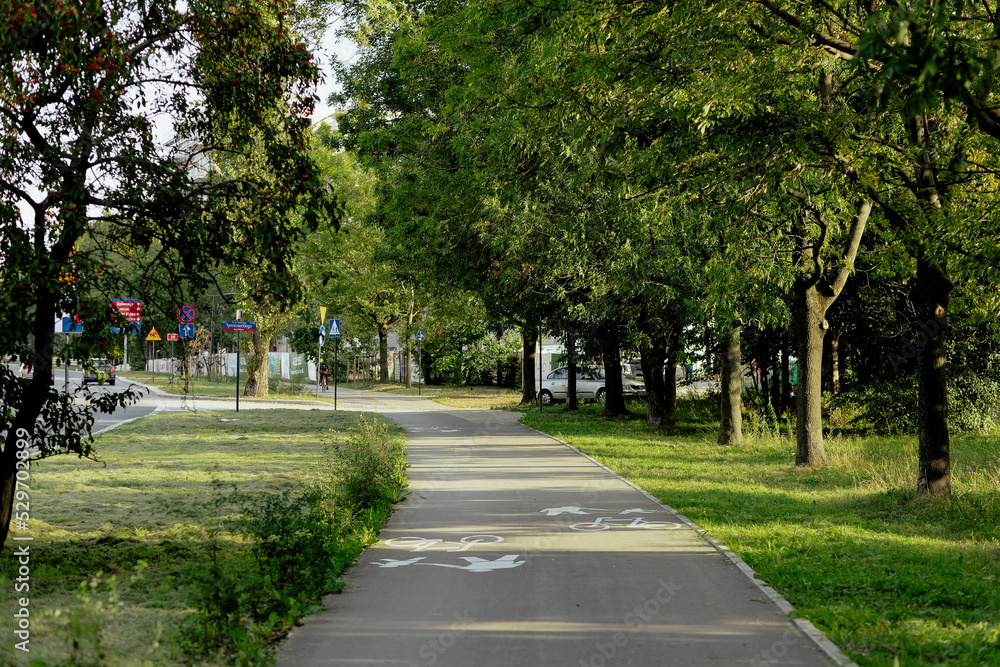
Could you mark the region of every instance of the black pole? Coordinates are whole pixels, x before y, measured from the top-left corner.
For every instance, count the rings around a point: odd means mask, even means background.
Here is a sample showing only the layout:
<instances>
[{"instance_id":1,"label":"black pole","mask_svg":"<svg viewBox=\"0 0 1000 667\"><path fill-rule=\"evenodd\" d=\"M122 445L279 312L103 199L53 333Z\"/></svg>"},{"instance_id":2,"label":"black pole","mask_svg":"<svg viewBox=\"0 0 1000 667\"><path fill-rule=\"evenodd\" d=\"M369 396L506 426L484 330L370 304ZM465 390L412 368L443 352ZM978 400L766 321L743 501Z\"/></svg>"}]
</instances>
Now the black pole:
<instances>
[{"instance_id":1,"label":"black pole","mask_svg":"<svg viewBox=\"0 0 1000 667\"><path fill-rule=\"evenodd\" d=\"M334 394L334 405L335 411L337 408L337 392L338 386L339 356L339 342L340 338L337 336L335 346L335 371Z\"/></svg>"},{"instance_id":2,"label":"black pole","mask_svg":"<svg viewBox=\"0 0 1000 667\"><path fill-rule=\"evenodd\" d=\"M237 328L237 362L236 385L236 412L239 413L239 395L240 391L239 387L240 379L240 332Z\"/></svg>"},{"instance_id":3,"label":"black pole","mask_svg":"<svg viewBox=\"0 0 1000 667\"><path fill-rule=\"evenodd\" d=\"M542 388L543 384L542 371L542 358L543 340L541 324L541 320L539 320L538 348L539 370L539 393L538 397L539 403L539 410L542 411L543 402L542 399Z\"/></svg>"},{"instance_id":4,"label":"black pole","mask_svg":"<svg viewBox=\"0 0 1000 667\"><path fill-rule=\"evenodd\" d=\"M422 350L422 340L418 340L418 366L422 368L422 366L420 366ZM422 373L418 375L418 396L421 395L421 389Z\"/></svg>"}]
</instances>

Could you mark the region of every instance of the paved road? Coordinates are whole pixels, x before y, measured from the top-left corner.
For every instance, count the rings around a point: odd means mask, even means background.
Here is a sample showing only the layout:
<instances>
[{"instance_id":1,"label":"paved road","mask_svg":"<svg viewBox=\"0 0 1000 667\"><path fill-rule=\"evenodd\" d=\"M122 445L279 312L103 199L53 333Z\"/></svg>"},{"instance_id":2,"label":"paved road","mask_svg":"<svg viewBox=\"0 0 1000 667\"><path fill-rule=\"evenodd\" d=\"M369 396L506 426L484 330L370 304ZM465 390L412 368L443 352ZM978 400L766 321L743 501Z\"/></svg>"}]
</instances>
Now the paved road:
<instances>
[{"instance_id":1,"label":"paved road","mask_svg":"<svg viewBox=\"0 0 1000 667\"><path fill-rule=\"evenodd\" d=\"M767 593L677 516L573 449L516 423L517 413L446 409L425 399L393 397L343 389L342 408L383 411L408 431L410 494L383 530L379 544L367 550L347 575L345 592L325 598L325 610L311 616L292 633L278 654L280 666L371 665L490 667L602 667L610 665L830 665L836 663L784 615Z\"/></svg>"},{"instance_id":2,"label":"paved road","mask_svg":"<svg viewBox=\"0 0 1000 667\"><path fill-rule=\"evenodd\" d=\"M119 376L114 387L90 383L87 387L95 394L123 391L131 385L137 388L144 394L137 404L118 409L112 414L96 414L92 432L95 434L115 427L120 424L142 417L162 412L179 412L203 410L235 410L235 396L231 399L200 397L189 397L164 393ZM240 410L277 408L294 409L309 409L332 410L333 406L326 403L311 400L305 395L302 401L276 401L240 399ZM77 392L81 384L83 374L79 371L70 371L68 375L68 387L70 392ZM56 387L61 390L67 386L66 370L60 368L55 371ZM82 394L76 394L78 402L86 400Z\"/></svg>"}]
</instances>

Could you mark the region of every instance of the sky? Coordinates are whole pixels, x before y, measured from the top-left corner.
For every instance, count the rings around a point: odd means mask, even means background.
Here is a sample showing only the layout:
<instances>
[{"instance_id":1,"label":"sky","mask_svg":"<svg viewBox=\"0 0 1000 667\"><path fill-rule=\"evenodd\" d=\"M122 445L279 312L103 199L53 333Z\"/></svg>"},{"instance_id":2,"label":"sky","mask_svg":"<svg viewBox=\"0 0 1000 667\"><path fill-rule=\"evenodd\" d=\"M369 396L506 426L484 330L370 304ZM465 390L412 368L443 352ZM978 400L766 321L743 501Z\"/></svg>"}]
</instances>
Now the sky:
<instances>
[{"instance_id":1,"label":"sky","mask_svg":"<svg viewBox=\"0 0 1000 667\"><path fill-rule=\"evenodd\" d=\"M328 106L326 102L330 94L341 87L334 84L331 66L332 58L336 57L343 60L350 60L355 56L356 50L354 44L347 40L338 40L335 34L335 26L331 25L316 54L324 79L318 90L319 101L312 116L313 123L317 123L324 119L332 125L332 118L327 118L334 113L334 109ZM169 118L154 119L155 133L159 140L166 141L172 136L171 122ZM23 202L18 202L22 220L24 225L30 229L33 219L30 210ZM37 202L41 200L42 194L28 183L26 189Z\"/></svg>"},{"instance_id":2,"label":"sky","mask_svg":"<svg viewBox=\"0 0 1000 667\"><path fill-rule=\"evenodd\" d=\"M317 123L333 113L334 109L328 106L326 102L330 94L341 88L334 83L330 65L333 56L341 60L348 60L353 58L356 52L354 44L347 40L338 41L334 33L334 26L331 26L321 45L320 50L316 53L324 79L318 90L320 100L316 107L312 116L313 123ZM332 119L326 121L332 125Z\"/></svg>"}]
</instances>

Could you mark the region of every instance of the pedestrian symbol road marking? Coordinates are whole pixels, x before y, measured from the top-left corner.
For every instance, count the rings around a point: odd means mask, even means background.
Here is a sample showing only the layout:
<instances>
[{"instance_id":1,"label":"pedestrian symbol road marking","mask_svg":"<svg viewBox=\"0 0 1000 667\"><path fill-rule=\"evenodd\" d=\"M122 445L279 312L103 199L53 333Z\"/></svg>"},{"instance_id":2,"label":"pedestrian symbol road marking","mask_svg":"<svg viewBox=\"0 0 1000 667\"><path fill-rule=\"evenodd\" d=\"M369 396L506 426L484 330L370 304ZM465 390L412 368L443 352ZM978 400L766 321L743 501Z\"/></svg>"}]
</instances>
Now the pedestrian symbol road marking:
<instances>
[{"instance_id":1,"label":"pedestrian symbol road marking","mask_svg":"<svg viewBox=\"0 0 1000 667\"><path fill-rule=\"evenodd\" d=\"M565 506L554 508L547 508L539 511L546 513L547 516L557 516L563 514L569 514L586 515L595 512L602 513L613 512L613 510L596 508L587 508L575 506ZM648 510L641 508L632 508L619 512L623 515L628 514L640 514L653 513L653 510Z\"/></svg>"}]
</instances>

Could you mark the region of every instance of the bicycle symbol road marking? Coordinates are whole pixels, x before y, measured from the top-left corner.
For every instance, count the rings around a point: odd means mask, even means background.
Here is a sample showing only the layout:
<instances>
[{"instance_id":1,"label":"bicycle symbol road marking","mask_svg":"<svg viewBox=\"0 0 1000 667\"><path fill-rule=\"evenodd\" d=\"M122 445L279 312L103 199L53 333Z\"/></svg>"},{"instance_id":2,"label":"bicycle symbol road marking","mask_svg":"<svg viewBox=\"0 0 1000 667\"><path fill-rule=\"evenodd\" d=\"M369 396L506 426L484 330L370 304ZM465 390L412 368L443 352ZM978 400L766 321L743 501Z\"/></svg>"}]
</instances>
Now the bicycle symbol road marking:
<instances>
[{"instance_id":1,"label":"bicycle symbol road marking","mask_svg":"<svg viewBox=\"0 0 1000 667\"><path fill-rule=\"evenodd\" d=\"M613 527L656 529L672 530L681 528L681 524L673 522L659 521L648 521L639 516L631 515L652 514L656 512L642 508L629 508L619 512L617 517L613 516L599 516L589 523L583 522L570 525L570 529L577 531L593 531L606 530ZM608 509L573 506L561 506L563 507L547 508L539 511L549 516L559 516L563 514L588 516L597 513L609 513L614 511Z\"/></svg>"},{"instance_id":2,"label":"bicycle symbol road marking","mask_svg":"<svg viewBox=\"0 0 1000 667\"><path fill-rule=\"evenodd\" d=\"M471 535L462 538L458 541L448 541L440 539L409 536L389 539L384 543L388 546L408 548L415 552L420 551L435 551L458 552L466 551L475 544L492 544L504 541L502 537L494 535Z\"/></svg>"},{"instance_id":3,"label":"bicycle symbol road marking","mask_svg":"<svg viewBox=\"0 0 1000 667\"><path fill-rule=\"evenodd\" d=\"M647 529L656 529L673 530L681 528L681 523L658 521L646 521L640 517L630 518L599 517L590 523L582 523L574 524L569 527L573 530L586 532L606 530L613 527L624 527L628 528L637 527Z\"/></svg>"}]
</instances>

